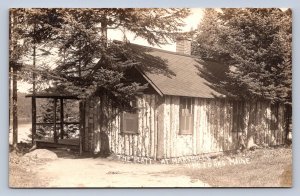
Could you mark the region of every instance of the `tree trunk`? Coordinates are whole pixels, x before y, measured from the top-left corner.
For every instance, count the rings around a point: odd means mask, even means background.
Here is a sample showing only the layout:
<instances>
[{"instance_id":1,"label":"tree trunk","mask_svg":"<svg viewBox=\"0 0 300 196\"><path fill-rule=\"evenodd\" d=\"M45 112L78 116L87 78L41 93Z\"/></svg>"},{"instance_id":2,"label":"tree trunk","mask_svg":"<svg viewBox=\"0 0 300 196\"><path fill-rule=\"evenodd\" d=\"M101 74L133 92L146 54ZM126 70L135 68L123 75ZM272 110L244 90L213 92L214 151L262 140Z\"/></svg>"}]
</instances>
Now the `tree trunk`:
<instances>
[{"instance_id":1,"label":"tree trunk","mask_svg":"<svg viewBox=\"0 0 300 196\"><path fill-rule=\"evenodd\" d=\"M13 149L15 150L17 149L18 137L18 117L17 100L17 70L16 66L14 66L13 71L13 95L12 99L13 103Z\"/></svg>"},{"instance_id":2,"label":"tree trunk","mask_svg":"<svg viewBox=\"0 0 300 196\"><path fill-rule=\"evenodd\" d=\"M11 66L9 66L9 130L10 128L11 114L11 74L12 76L11 70Z\"/></svg>"},{"instance_id":3,"label":"tree trunk","mask_svg":"<svg viewBox=\"0 0 300 196\"><path fill-rule=\"evenodd\" d=\"M107 95L103 90L100 94L100 123L99 121L100 125L100 156L106 157L110 155L109 140L107 133L108 132L107 128L108 129L108 104ZM107 47L107 19L105 16L102 18L101 25L101 37L104 47Z\"/></svg>"},{"instance_id":4,"label":"tree trunk","mask_svg":"<svg viewBox=\"0 0 300 196\"><path fill-rule=\"evenodd\" d=\"M34 69L32 73L33 83L33 95L37 94L36 93L36 76L35 72L36 64L36 47L35 38L33 41L33 69ZM33 34L35 34L36 28L36 21L34 24Z\"/></svg>"},{"instance_id":5,"label":"tree trunk","mask_svg":"<svg viewBox=\"0 0 300 196\"><path fill-rule=\"evenodd\" d=\"M292 109L291 105L286 105L285 108L285 124L286 122L285 127L285 144L291 144L292 141L289 138L289 133L291 129L292 123Z\"/></svg>"},{"instance_id":6,"label":"tree trunk","mask_svg":"<svg viewBox=\"0 0 300 196\"><path fill-rule=\"evenodd\" d=\"M106 157L110 155L109 140L107 133L108 131L108 111L107 113L108 105L107 96L105 93L101 93L100 100L100 156Z\"/></svg>"},{"instance_id":7,"label":"tree trunk","mask_svg":"<svg viewBox=\"0 0 300 196\"><path fill-rule=\"evenodd\" d=\"M104 46L106 47L107 45L107 18L104 16L101 21L101 38Z\"/></svg>"}]
</instances>

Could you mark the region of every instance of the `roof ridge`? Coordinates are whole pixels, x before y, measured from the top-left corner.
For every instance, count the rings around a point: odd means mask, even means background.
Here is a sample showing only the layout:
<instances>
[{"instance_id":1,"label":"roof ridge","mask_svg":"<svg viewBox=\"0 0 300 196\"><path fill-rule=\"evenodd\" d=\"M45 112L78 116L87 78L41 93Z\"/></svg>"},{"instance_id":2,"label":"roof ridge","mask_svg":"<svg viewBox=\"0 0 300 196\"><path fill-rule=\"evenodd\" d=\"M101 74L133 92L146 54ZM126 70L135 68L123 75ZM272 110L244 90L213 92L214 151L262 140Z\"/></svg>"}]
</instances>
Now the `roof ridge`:
<instances>
[{"instance_id":1,"label":"roof ridge","mask_svg":"<svg viewBox=\"0 0 300 196\"><path fill-rule=\"evenodd\" d=\"M171 51L166 50L152 47L150 46L146 46L133 43L129 43L131 44L147 48L154 50L163 52L176 55L182 56L195 58L199 58L199 57L192 55L185 54Z\"/></svg>"},{"instance_id":2,"label":"roof ridge","mask_svg":"<svg viewBox=\"0 0 300 196\"><path fill-rule=\"evenodd\" d=\"M195 58L200 59L198 56L185 54L171 51L166 50L152 47L150 46L146 46L134 43L128 42L129 44L134 45L140 47L147 48L153 50L159 51L171 54L182 56ZM115 40L114 41L122 42L123 41Z\"/></svg>"}]
</instances>

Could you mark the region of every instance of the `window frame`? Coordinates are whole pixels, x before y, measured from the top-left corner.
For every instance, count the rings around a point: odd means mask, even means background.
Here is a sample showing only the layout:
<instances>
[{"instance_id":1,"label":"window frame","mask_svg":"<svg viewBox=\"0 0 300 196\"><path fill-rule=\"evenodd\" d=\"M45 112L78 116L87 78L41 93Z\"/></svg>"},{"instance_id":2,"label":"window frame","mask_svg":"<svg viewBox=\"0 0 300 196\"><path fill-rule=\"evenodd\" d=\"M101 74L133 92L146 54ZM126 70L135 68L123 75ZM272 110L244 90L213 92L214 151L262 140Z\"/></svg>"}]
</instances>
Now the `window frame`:
<instances>
[{"instance_id":1,"label":"window frame","mask_svg":"<svg viewBox=\"0 0 300 196\"><path fill-rule=\"evenodd\" d=\"M194 99L190 97L180 97L179 108L179 135L193 135L194 123ZM187 123L186 125L187 120L188 118L188 130L187 127ZM182 125L182 122L185 122L185 125ZM183 111L184 109L185 111L185 113L183 113ZM187 110L188 112L187 114L186 112ZM184 127L186 128L183 128Z\"/></svg>"},{"instance_id":2,"label":"window frame","mask_svg":"<svg viewBox=\"0 0 300 196\"><path fill-rule=\"evenodd\" d=\"M137 108L133 111L135 112L127 112L123 111L121 114L120 125L120 134L127 134L138 135L139 133L139 110L137 106L138 106L138 101L137 99L135 100L130 102L130 104L133 108ZM135 123L137 124L133 125L137 129L128 131L124 126L126 126L125 120L129 118L133 118L131 117L133 116L129 117L125 115L134 115L136 119L134 120L136 121Z\"/></svg>"}]
</instances>

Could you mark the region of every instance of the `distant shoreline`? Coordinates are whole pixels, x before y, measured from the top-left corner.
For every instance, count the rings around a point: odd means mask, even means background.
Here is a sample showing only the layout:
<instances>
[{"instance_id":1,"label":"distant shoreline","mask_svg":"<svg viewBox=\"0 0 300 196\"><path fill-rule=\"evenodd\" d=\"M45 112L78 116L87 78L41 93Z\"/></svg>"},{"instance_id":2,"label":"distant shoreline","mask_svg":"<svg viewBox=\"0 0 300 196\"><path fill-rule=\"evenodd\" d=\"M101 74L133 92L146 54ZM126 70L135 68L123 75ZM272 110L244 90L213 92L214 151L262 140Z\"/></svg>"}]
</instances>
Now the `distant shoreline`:
<instances>
[{"instance_id":1,"label":"distant shoreline","mask_svg":"<svg viewBox=\"0 0 300 196\"><path fill-rule=\"evenodd\" d=\"M18 118L18 124L28 124L32 122L31 119L32 118ZM10 124L12 127L12 122L13 122L11 118L10 120Z\"/></svg>"}]
</instances>

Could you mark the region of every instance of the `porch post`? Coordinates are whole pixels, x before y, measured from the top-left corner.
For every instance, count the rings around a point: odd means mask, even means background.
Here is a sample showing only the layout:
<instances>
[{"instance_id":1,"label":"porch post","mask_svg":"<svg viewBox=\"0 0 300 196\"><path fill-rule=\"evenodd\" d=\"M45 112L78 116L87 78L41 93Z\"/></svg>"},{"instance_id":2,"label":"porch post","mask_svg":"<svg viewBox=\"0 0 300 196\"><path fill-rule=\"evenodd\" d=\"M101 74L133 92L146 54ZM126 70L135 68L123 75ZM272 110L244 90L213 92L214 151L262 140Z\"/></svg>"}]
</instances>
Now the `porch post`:
<instances>
[{"instance_id":1,"label":"porch post","mask_svg":"<svg viewBox=\"0 0 300 196\"><path fill-rule=\"evenodd\" d=\"M56 126L56 114L57 102L57 98L54 98L54 104L53 108L54 116L53 121L54 119L54 125L53 129L54 133L54 143L58 143L58 140Z\"/></svg>"},{"instance_id":2,"label":"porch post","mask_svg":"<svg viewBox=\"0 0 300 196\"><path fill-rule=\"evenodd\" d=\"M61 139L63 139L64 135L64 126L63 128L64 124L64 109L63 102L63 98L60 98L60 107L61 105L60 110L60 119L61 117L60 121L61 135Z\"/></svg>"},{"instance_id":3,"label":"porch post","mask_svg":"<svg viewBox=\"0 0 300 196\"><path fill-rule=\"evenodd\" d=\"M34 144L34 142L36 134L36 100L35 96L32 96L32 144Z\"/></svg>"},{"instance_id":4,"label":"porch post","mask_svg":"<svg viewBox=\"0 0 300 196\"><path fill-rule=\"evenodd\" d=\"M79 127L79 150L80 156L84 150L87 150L84 148L85 138L85 129L84 131L85 127L85 115L84 117L85 106L84 101L80 101L79 104L79 119L80 117L79 122L80 120Z\"/></svg>"}]
</instances>

